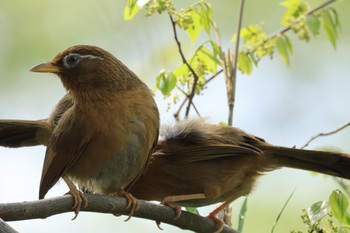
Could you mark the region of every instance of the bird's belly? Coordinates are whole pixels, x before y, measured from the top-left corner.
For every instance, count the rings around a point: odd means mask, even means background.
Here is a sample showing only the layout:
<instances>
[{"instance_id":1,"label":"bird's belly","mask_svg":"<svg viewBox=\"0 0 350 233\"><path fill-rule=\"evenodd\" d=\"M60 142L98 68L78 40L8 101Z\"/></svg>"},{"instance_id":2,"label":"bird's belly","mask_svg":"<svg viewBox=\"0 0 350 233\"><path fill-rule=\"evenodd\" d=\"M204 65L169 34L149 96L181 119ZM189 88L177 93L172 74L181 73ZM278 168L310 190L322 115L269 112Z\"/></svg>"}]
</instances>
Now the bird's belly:
<instances>
[{"instance_id":1,"label":"bird's belly","mask_svg":"<svg viewBox=\"0 0 350 233\"><path fill-rule=\"evenodd\" d=\"M137 176L144 166L141 153L141 143L137 136L128 134L124 137L117 136L112 139L109 137L107 138L102 136L93 138L84 152L74 164L67 172L68 176L79 185L81 189L94 193L103 194L118 194Z\"/></svg>"}]
</instances>

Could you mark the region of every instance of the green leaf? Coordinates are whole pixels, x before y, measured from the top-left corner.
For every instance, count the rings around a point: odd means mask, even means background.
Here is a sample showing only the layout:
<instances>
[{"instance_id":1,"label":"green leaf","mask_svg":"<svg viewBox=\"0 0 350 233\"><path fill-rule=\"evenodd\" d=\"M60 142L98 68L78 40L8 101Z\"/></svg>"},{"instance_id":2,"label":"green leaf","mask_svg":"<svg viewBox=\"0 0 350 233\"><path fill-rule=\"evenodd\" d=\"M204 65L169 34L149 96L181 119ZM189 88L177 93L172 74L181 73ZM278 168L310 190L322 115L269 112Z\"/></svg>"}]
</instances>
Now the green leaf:
<instances>
[{"instance_id":1,"label":"green leaf","mask_svg":"<svg viewBox=\"0 0 350 233\"><path fill-rule=\"evenodd\" d=\"M212 47L213 51L213 55L216 57L220 57L221 53L221 49L217 43L211 40L209 41Z\"/></svg>"},{"instance_id":2,"label":"green leaf","mask_svg":"<svg viewBox=\"0 0 350 233\"><path fill-rule=\"evenodd\" d=\"M186 29L186 31L190 38L193 43L196 41L203 28L201 24L201 18L199 14L196 11L192 10L191 13L192 22Z\"/></svg>"},{"instance_id":3,"label":"green leaf","mask_svg":"<svg viewBox=\"0 0 350 233\"><path fill-rule=\"evenodd\" d=\"M204 28L204 29L209 36L210 34L210 29L212 22L212 18L213 14L212 9L210 4L208 3L203 2L201 5L201 6L198 13L200 14L201 19L201 23Z\"/></svg>"},{"instance_id":4,"label":"green leaf","mask_svg":"<svg viewBox=\"0 0 350 233\"><path fill-rule=\"evenodd\" d=\"M333 19L330 10L325 10L323 13L323 21L324 29L326 33L329 40L333 46L335 49L336 47L337 31L336 27L336 23Z\"/></svg>"},{"instance_id":5,"label":"green leaf","mask_svg":"<svg viewBox=\"0 0 350 233\"><path fill-rule=\"evenodd\" d=\"M245 74L251 74L253 66L251 61L247 54L242 51L240 51L238 55L238 67L241 72Z\"/></svg>"},{"instance_id":6,"label":"green leaf","mask_svg":"<svg viewBox=\"0 0 350 233\"><path fill-rule=\"evenodd\" d=\"M312 34L316 36L317 35L318 35L320 31L320 27L321 23L318 17L312 14L310 15L306 18L306 23L308 27L312 33Z\"/></svg>"},{"instance_id":7,"label":"green leaf","mask_svg":"<svg viewBox=\"0 0 350 233\"><path fill-rule=\"evenodd\" d=\"M330 8L329 11L333 14L334 18L334 22L336 27L340 29L340 25L341 27L340 23L339 18L337 11L333 8Z\"/></svg>"},{"instance_id":8,"label":"green leaf","mask_svg":"<svg viewBox=\"0 0 350 233\"><path fill-rule=\"evenodd\" d=\"M216 73L218 65L220 65L220 62L217 57L217 54L214 53L209 49L201 45L197 50L192 59L191 60L190 65L194 67L199 64L201 64L205 65L205 69L202 69L202 71L208 71L212 73Z\"/></svg>"},{"instance_id":9,"label":"green leaf","mask_svg":"<svg viewBox=\"0 0 350 233\"><path fill-rule=\"evenodd\" d=\"M329 204L331 208L333 216L341 223L344 223L349 225L349 217L346 211L349 205L348 201L345 195L339 190L334 190L336 191L333 191L329 198Z\"/></svg>"},{"instance_id":10,"label":"green leaf","mask_svg":"<svg viewBox=\"0 0 350 233\"><path fill-rule=\"evenodd\" d=\"M190 212L191 213L199 215L199 213L197 209L198 208L190 207L185 207L186 211Z\"/></svg>"},{"instance_id":11,"label":"green leaf","mask_svg":"<svg viewBox=\"0 0 350 233\"><path fill-rule=\"evenodd\" d=\"M138 0L128 0L126 5L124 9L124 20L131 20L136 14L140 9L139 5L137 4Z\"/></svg>"},{"instance_id":12,"label":"green leaf","mask_svg":"<svg viewBox=\"0 0 350 233\"><path fill-rule=\"evenodd\" d=\"M291 52L292 54L293 50L292 44L288 36L286 35L284 35L284 39L286 44L290 54Z\"/></svg>"},{"instance_id":13,"label":"green leaf","mask_svg":"<svg viewBox=\"0 0 350 233\"><path fill-rule=\"evenodd\" d=\"M327 202L323 201L318 201L320 202L317 202L312 205L307 209L307 213L310 220L312 224L313 224L319 221L325 217L328 213L328 206Z\"/></svg>"},{"instance_id":14,"label":"green leaf","mask_svg":"<svg viewBox=\"0 0 350 233\"><path fill-rule=\"evenodd\" d=\"M156 80L156 87L161 91L164 96L168 96L175 87L176 85L177 79L173 73L171 72L161 71Z\"/></svg>"},{"instance_id":15,"label":"green leaf","mask_svg":"<svg viewBox=\"0 0 350 233\"><path fill-rule=\"evenodd\" d=\"M255 66L259 65L258 64L258 61L255 56L254 53L255 52L248 52L248 56Z\"/></svg>"},{"instance_id":16,"label":"green leaf","mask_svg":"<svg viewBox=\"0 0 350 233\"><path fill-rule=\"evenodd\" d=\"M284 62L288 65L290 64L288 49L289 49L287 44L285 40L284 41L284 37L280 36L277 40L276 42L276 46L278 51L282 58Z\"/></svg>"},{"instance_id":17,"label":"green leaf","mask_svg":"<svg viewBox=\"0 0 350 233\"><path fill-rule=\"evenodd\" d=\"M237 227L238 232L243 232L243 228L245 220L246 213L248 208L247 209L248 205L248 197L245 197L245 198L240 210L238 224L238 229Z\"/></svg>"},{"instance_id":18,"label":"green leaf","mask_svg":"<svg viewBox=\"0 0 350 233\"><path fill-rule=\"evenodd\" d=\"M186 64L182 64L181 66L176 69L171 73L173 73L175 77L179 77L187 75L189 73L189 69L187 65Z\"/></svg>"}]
</instances>

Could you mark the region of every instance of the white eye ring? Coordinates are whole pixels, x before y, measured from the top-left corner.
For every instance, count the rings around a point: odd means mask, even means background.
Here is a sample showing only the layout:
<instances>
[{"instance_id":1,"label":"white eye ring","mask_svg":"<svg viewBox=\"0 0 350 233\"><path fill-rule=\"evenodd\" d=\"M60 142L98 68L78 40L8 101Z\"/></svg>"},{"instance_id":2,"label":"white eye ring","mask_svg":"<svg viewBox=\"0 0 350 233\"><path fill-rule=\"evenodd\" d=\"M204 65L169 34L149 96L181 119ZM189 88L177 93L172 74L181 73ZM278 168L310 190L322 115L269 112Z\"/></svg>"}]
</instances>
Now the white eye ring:
<instances>
[{"instance_id":1,"label":"white eye ring","mask_svg":"<svg viewBox=\"0 0 350 233\"><path fill-rule=\"evenodd\" d=\"M66 55L63 60L64 66L68 68L72 68L76 66L80 63L81 60L86 59L96 59L103 60L103 58L97 56L91 55L82 55L75 53L71 53L67 55Z\"/></svg>"},{"instance_id":2,"label":"white eye ring","mask_svg":"<svg viewBox=\"0 0 350 233\"><path fill-rule=\"evenodd\" d=\"M64 66L68 68L70 68L74 67L82 60L82 56L78 54L74 53L69 53L71 54L66 55L63 60Z\"/></svg>"}]
</instances>

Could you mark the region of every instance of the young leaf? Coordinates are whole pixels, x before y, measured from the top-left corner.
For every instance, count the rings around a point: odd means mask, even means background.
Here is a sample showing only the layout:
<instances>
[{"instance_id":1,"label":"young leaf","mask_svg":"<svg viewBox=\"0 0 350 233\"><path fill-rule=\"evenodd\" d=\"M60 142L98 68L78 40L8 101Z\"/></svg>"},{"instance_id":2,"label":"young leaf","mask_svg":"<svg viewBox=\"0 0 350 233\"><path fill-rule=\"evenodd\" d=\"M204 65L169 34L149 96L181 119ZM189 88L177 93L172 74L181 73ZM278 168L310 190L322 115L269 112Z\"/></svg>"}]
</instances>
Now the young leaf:
<instances>
[{"instance_id":1,"label":"young leaf","mask_svg":"<svg viewBox=\"0 0 350 233\"><path fill-rule=\"evenodd\" d=\"M138 0L128 0L126 5L124 9L124 20L131 20L136 14L140 9L139 5L137 4Z\"/></svg>"},{"instance_id":2,"label":"young leaf","mask_svg":"<svg viewBox=\"0 0 350 233\"><path fill-rule=\"evenodd\" d=\"M190 38L193 43L196 41L203 28L201 24L201 16L194 10L192 10L191 13L192 22L186 29L186 31Z\"/></svg>"},{"instance_id":3,"label":"young leaf","mask_svg":"<svg viewBox=\"0 0 350 233\"><path fill-rule=\"evenodd\" d=\"M291 52L292 54L293 50L292 44L288 36L286 35L284 35L284 39L286 44L290 54Z\"/></svg>"},{"instance_id":4,"label":"young leaf","mask_svg":"<svg viewBox=\"0 0 350 233\"><path fill-rule=\"evenodd\" d=\"M161 71L156 80L156 87L161 91L164 96L168 96L175 87L176 85L177 80L175 76L172 72Z\"/></svg>"},{"instance_id":5,"label":"young leaf","mask_svg":"<svg viewBox=\"0 0 350 233\"><path fill-rule=\"evenodd\" d=\"M309 218L311 222L311 224L313 224L319 221L326 216L327 216L328 212L328 206L327 202L323 201L320 201L313 204L307 209L307 213Z\"/></svg>"},{"instance_id":6,"label":"young leaf","mask_svg":"<svg viewBox=\"0 0 350 233\"><path fill-rule=\"evenodd\" d=\"M201 23L205 30L208 35L210 35L210 29L212 21L213 12L212 11L211 5L208 3L202 2L202 4L200 6L199 12L201 19Z\"/></svg>"},{"instance_id":7,"label":"young leaf","mask_svg":"<svg viewBox=\"0 0 350 233\"><path fill-rule=\"evenodd\" d=\"M176 69L172 72L176 78L177 77L184 76L188 74L189 72L188 66L186 64L182 64L181 66Z\"/></svg>"},{"instance_id":8,"label":"young leaf","mask_svg":"<svg viewBox=\"0 0 350 233\"><path fill-rule=\"evenodd\" d=\"M308 27L314 36L318 35L320 30L320 27L321 23L318 17L312 14L310 15L306 18L306 23Z\"/></svg>"},{"instance_id":9,"label":"young leaf","mask_svg":"<svg viewBox=\"0 0 350 233\"><path fill-rule=\"evenodd\" d=\"M288 49L289 49L287 44L284 39L285 38L281 36L277 39L276 44L276 46L278 51L282 58L284 62L288 65L290 64Z\"/></svg>"},{"instance_id":10,"label":"young leaf","mask_svg":"<svg viewBox=\"0 0 350 233\"><path fill-rule=\"evenodd\" d=\"M198 208L191 207L187 207L185 208L186 210L187 211L191 213L199 215L199 213L197 209Z\"/></svg>"},{"instance_id":11,"label":"young leaf","mask_svg":"<svg viewBox=\"0 0 350 233\"><path fill-rule=\"evenodd\" d=\"M247 55L247 54L242 51L240 51L238 55L238 67L241 72L248 75L251 74L253 67L252 62L248 56Z\"/></svg>"},{"instance_id":12,"label":"young leaf","mask_svg":"<svg viewBox=\"0 0 350 233\"><path fill-rule=\"evenodd\" d=\"M347 219L347 214L346 210L347 210L349 204L347 199L345 195L339 190L334 190L336 191L333 191L329 198L329 204L331 208L333 216L341 223L346 223Z\"/></svg>"},{"instance_id":13,"label":"young leaf","mask_svg":"<svg viewBox=\"0 0 350 233\"><path fill-rule=\"evenodd\" d=\"M324 29L327 35L327 36L334 48L336 48L336 43L337 33L336 24L333 20L332 16L329 10L325 10L323 14L323 21Z\"/></svg>"}]
</instances>

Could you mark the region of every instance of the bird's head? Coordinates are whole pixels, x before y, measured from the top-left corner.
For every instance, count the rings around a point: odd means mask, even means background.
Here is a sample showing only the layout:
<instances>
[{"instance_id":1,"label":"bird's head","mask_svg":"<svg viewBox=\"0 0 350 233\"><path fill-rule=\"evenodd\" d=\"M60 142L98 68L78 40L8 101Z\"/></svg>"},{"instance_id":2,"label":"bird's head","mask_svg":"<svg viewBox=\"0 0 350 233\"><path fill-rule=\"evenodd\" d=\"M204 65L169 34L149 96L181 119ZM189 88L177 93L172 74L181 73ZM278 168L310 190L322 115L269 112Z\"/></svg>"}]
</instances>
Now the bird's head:
<instances>
[{"instance_id":1,"label":"bird's head","mask_svg":"<svg viewBox=\"0 0 350 233\"><path fill-rule=\"evenodd\" d=\"M40 64L30 69L30 71L37 72L53 73L58 75L61 79L63 84L67 90L75 91L84 90L108 89L117 90L123 90L131 88L141 83L137 76L131 71L115 57L108 52L96 46L82 45L77 45L69 48L60 53L50 62Z\"/></svg>"}]
</instances>

